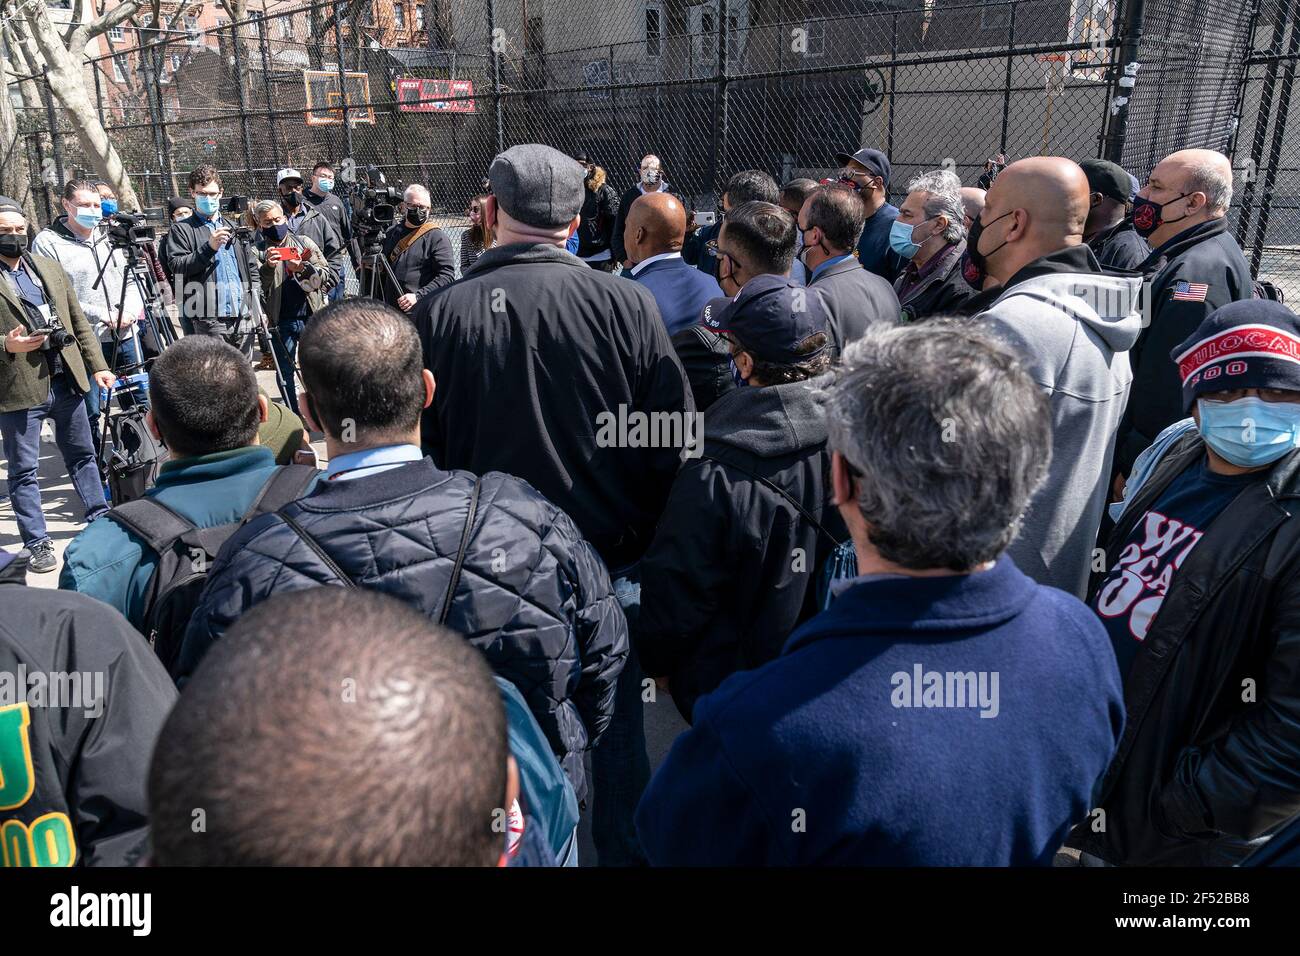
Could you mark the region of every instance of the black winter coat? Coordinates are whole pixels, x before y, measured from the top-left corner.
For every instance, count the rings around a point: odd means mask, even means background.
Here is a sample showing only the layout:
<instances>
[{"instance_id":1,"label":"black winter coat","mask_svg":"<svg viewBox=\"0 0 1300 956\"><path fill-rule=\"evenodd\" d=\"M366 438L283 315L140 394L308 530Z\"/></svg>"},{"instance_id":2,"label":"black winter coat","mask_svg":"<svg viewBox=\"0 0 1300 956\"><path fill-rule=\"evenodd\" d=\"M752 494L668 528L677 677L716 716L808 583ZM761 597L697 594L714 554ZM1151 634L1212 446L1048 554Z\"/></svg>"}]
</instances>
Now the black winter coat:
<instances>
[{"instance_id":1,"label":"black winter coat","mask_svg":"<svg viewBox=\"0 0 1300 956\"><path fill-rule=\"evenodd\" d=\"M620 200L618 194L608 183L604 183L597 191L588 186L580 215L578 256L584 259L610 249L615 227L619 221Z\"/></svg>"},{"instance_id":2,"label":"black winter coat","mask_svg":"<svg viewBox=\"0 0 1300 956\"><path fill-rule=\"evenodd\" d=\"M963 239L944 253L945 259L939 262L921 283L912 288L906 288L909 276L906 267L894 282L894 288L899 298L903 321L908 322L925 320L930 318L969 315L968 305L976 293L964 279L961 264L966 245Z\"/></svg>"},{"instance_id":3,"label":"black winter coat","mask_svg":"<svg viewBox=\"0 0 1300 956\"><path fill-rule=\"evenodd\" d=\"M1151 278L1144 295L1151 298L1143 304L1150 310L1150 321L1129 353L1133 379L1126 411L1117 434L1113 469L1127 476L1137 456L1150 445L1165 427L1184 417L1180 376L1170 352L1190 336L1210 313L1229 302L1252 298L1254 290L1249 267L1237 242L1229 232L1226 218L1193 226L1156 249L1139 270ZM1208 289L1202 302L1174 298L1180 282L1208 284Z\"/></svg>"},{"instance_id":4,"label":"black winter coat","mask_svg":"<svg viewBox=\"0 0 1300 956\"><path fill-rule=\"evenodd\" d=\"M807 382L766 387L740 387L720 398L705 414L703 456L684 464L641 568L642 596L640 618L633 635L642 667L649 676L668 677L674 702L689 721L696 700L737 671L755 668L776 658L792 630L816 613L817 580L832 547L849 536L832 502L825 421Z\"/></svg>"},{"instance_id":5,"label":"black winter coat","mask_svg":"<svg viewBox=\"0 0 1300 956\"><path fill-rule=\"evenodd\" d=\"M1068 843L1116 864L1204 866L1236 863L1254 849L1245 843L1280 827L1300 813L1300 452L1293 452L1274 465L1266 479L1247 486L1210 525L1176 573L1125 680L1126 725L1116 754L1102 782L1096 806L1106 811L1104 818L1094 815L1076 828ZM1106 567L1113 567L1133 528L1175 478L1206 455L1204 441L1194 431L1174 443L1123 514L1108 544ZM1105 827L1094 832L1094 822L1104 819Z\"/></svg>"},{"instance_id":6,"label":"black winter coat","mask_svg":"<svg viewBox=\"0 0 1300 956\"><path fill-rule=\"evenodd\" d=\"M0 762L0 826L4 826L6 858L13 852L15 825L31 833L26 852L10 865L134 866L145 850L148 837L146 779L155 741L176 698L176 690L146 641L115 609L78 593L29 588L16 583L0 583L0 672L16 691L19 675L26 674L21 704L0 696L0 756L16 760ZM61 689L80 686L80 697L63 698ZM78 674L77 684L62 684L62 675ZM69 856L51 858L51 845ZM60 686L59 700L47 695ZM32 679L41 674L44 691ZM45 675L55 675L54 682L44 683Z\"/></svg>"},{"instance_id":7,"label":"black winter coat","mask_svg":"<svg viewBox=\"0 0 1300 956\"><path fill-rule=\"evenodd\" d=\"M602 562L566 515L522 481L503 474L485 474L465 551L463 569L445 622L482 651L497 674L518 686L581 798L585 791L583 753L602 734L612 715L614 686L627 654L627 625ZM465 528L475 476L462 472L443 472L427 458L392 470L347 481L321 482L312 494L283 508L347 577L360 586L392 595L437 620ZM243 612L274 593L343 583L322 557L276 513L250 522L227 542L215 562L181 649L178 678L187 679L208 649Z\"/></svg>"},{"instance_id":8,"label":"black winter coat","mask_svg":"<svg viewBox=\"0 0 1300 956\"><path fill-rule=\"evenodd\" d=\"M525 479L568 514L614 571L639 559L648 543L680 463L681 447L652 447L603 426L608 416L693 412L689 388L652 294L644 285L589 268L582 260L553 245L521 243L491 248L477 260L465 278L417 304L413 317L424 347L425 365L438 381L434 399L423 420L423 447L441 466L481 473L500 471Z\"/></svg>"}]
</instances>

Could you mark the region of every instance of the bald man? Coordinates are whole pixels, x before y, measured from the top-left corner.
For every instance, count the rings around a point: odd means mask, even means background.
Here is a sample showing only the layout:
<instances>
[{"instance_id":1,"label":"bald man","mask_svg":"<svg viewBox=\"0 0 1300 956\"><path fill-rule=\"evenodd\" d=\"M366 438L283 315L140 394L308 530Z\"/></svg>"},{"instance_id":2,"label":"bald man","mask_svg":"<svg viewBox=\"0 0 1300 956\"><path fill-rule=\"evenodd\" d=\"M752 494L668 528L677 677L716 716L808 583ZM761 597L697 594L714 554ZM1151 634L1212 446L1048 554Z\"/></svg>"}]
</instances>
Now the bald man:
<instances>
[{"instance_id":1,"label":"bald man","mask_svg":"<svg viewBox=\"0 0 1300 956\"><path fill-rule=\"evenodd\" d=\"M1021 354L1026 367L1049 398L1052 416L1051 466L1047 480L1034 499L1009 553L1021 570L1039 582L1084 598L1110 472L1114 439L1127 399L1131 377L1126 352L1136 341L1142 325L1138 306L1141 278L1105 275L1082 236L1089 207L1089 186L1083 171L1072 160L1037 156L1011 164L996 178L968 238L968 282L985 290L980 299L994 299L975 319L988 324Z\"/></svg>"},{"instance_id":2,"label":"bald man","mask_svg":"<svg viewBox=\"0 0 1300 956\"><path fill-rule=\"evenodd\" d=\"M1134 379L1131 402L1120 429L1115 461L1116 480L1130 474L1134 460L1164 428L1183 417L1180 374L1169 353L1195 330L1211 312L1230 302L1253 297L1253 284L1249 265L1227 226L1226 214L1232 199L1232 168L1227 156L1210 150L1192 149L1172 153L1155 167L1134 202L1133 225L1154 250L1140 268L1149 278L1149 321L1132 353Z\"/></svg>"},{"instance_id":3,"label":"bald man","mask_svg":"<svg viewBox=\"0 0 1300 956\"><path fill-rule=\"evenodd\" d=\"M963 225L968 233L974 222L979 216L984 206L987 191L978 187L962 187L960 192L964 213Z\"/></svg>"},{"instance_id":4,"label":"bald man","mask_svg":"<svg viewBox=\"0 0 1300 956\"><path fill-rule=\"evenodd\" d=\"M632 263L632 278L645 285L655 298L670 336L698 323L702 309L710 299L724 296L714 277L687 264L681 254L686 232L686 210L677 198L667 193L655 192L638 196L628 213L623 238L627 260Z\"/></svg>"}]
</instances>

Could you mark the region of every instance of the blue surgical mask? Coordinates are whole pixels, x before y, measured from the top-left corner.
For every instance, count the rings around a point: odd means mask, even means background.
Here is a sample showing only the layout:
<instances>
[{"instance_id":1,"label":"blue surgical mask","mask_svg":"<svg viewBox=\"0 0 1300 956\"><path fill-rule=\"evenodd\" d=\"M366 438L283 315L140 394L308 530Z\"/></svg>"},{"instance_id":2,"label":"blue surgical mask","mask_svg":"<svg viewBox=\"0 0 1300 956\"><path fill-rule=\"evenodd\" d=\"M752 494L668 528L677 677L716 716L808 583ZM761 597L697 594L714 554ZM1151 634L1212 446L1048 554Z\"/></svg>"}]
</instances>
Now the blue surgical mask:
<instances>
[{"instance_id":1,"label":"blue surgical mask","mask_svg":"<svg viewBox=\"0 0 1300 956\"><path fill-rule=\"evenodd\" d=\"M91 206L80 206L76 208L75 220L81 227L88 229L92 229L98 226L102 220L102 216L99 207Z\"/></svg>"},{"instance_id":2,"label":"blue surgical mask","mask_svg":"<svg viewBox=\"0 0 1300 956\"><path fill-rule=\"evenodd\" d=\"M214 215L219 211L220 197L214 197L200 194L195 197L195 209L205 216L210 216Z\"/></svg>"},{"instance_id":3,"label":"blue surgical mask","mask_svg":"<svg viewBox=\"0 0 1300 956\"><path fill-rule=\"evenodd\" d=\"M1300 404L1289 402L1267 402L1252 396L1229 402L1198 399L1200 418L1199 431L1210 448L1225 460L1240 467L1261 467L1275 462L1300 445Z\"/></svg>"},{"instance_id":4,"label":"blue surgical mask","mask_svg":"<svg viewBox=\"0 0 1300 956\"><path fill-rule=\"evenodd\" d=\"M320 179L317 185L319 190L323 193L328 193L332 191L334 185L333 180L327 179Z\"/></svg>"},{"instance_id":5,"label":"blue surgical mask","mask_svg":"<svg viewBox=\"0 0 1300 956\"><path fill-rule=\"evenodd\" d=\"M889 244L892 251L905 259L912 259L919 251L921 246L913 241L914 225L896 220L891 225L889 236Z\"/></svg>"},{"instance_id":6,"label":"blue surgical mask","mask_svg":"<svg viewBox=\"0 0 1300 956\"><path fill-rule=\"evenodd\" d=\"M101 203L102 216L107 217L113 215L118 212L118 202L114 199L103 199Z\"/></svg>"}]
</instances>

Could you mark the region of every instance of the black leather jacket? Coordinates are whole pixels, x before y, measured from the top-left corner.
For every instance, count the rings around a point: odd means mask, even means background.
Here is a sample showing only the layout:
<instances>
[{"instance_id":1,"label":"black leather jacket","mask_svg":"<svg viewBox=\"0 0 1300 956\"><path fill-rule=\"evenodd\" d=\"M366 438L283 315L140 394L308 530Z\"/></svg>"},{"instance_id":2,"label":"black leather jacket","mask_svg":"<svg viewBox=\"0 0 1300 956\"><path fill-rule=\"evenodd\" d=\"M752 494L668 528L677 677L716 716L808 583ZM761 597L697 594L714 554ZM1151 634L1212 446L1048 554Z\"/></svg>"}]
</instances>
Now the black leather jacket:
<instances>
[{"instance_id":1,"label":"black leather jacket","mask_svg":"<svg viewBox=\"0 0 1300 956\"><path fill-rule=\"evenodd\" d=\"M1068 843L1116 864L1223 865L1238 862L1256 847L1248 843L1270 833L1300 813L1300 450L1277 462L1265 479L1244 489L1213 522L1177 572L1125 681L1126 727L1116 755L1101 784L1097 806L1106 811L1077 826ZM1173 444L1121 518L1108 544L1107 567L1113 566L1132 529L1177 475L1205 455L1204 441L1193 431Z\"/></svg>"}]
</instances>

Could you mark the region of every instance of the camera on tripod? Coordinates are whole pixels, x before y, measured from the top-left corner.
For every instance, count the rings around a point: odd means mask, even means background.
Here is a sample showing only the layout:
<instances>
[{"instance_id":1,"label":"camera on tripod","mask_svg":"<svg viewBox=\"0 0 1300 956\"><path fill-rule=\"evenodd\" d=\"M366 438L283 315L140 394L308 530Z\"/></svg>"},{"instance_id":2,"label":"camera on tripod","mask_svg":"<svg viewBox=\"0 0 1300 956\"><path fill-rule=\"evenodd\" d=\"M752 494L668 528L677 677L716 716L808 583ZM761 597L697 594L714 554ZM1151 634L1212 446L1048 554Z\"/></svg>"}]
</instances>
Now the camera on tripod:
<instances>
[{"instance_id":1,"label":"camera on tripod","mask_svg":"<svg viewBox=\"0 0 1300 956\"><path fill-rule=\"evenodd\" d=\"M148 223L144 215L117 212L106 218L107 236L113 247L121 249L148 245L154 241L156 237L154 226Z\"/></svg>"},{"instance_id":2,"label":"camera on tripod","mask_svg":"<svg viewBox=\"0 0 1300 956\"><path fill-rule=\"evenodd\" d=\"M388 185L384 175L375 165L369 165L365 173L365 183L360 185L357 194L360 201L354 202L353 231L365 253L380 247L385 231L396 222L396 205L403 200L402 190Z\"/></svg>"},{"instance_id":3,"label":"camera on tripod","mask_svg":"<svg viewBox=\"0 0 1300 956\"><path fill-rule=\"evenodd\" d=\"M39 348L44 351L60 351L75 341L74 337L62 324L60 319L56 316L51 316L48 325L32 329L30 335L43 335L47 337Z\"/></svg>"}]
</instances>

